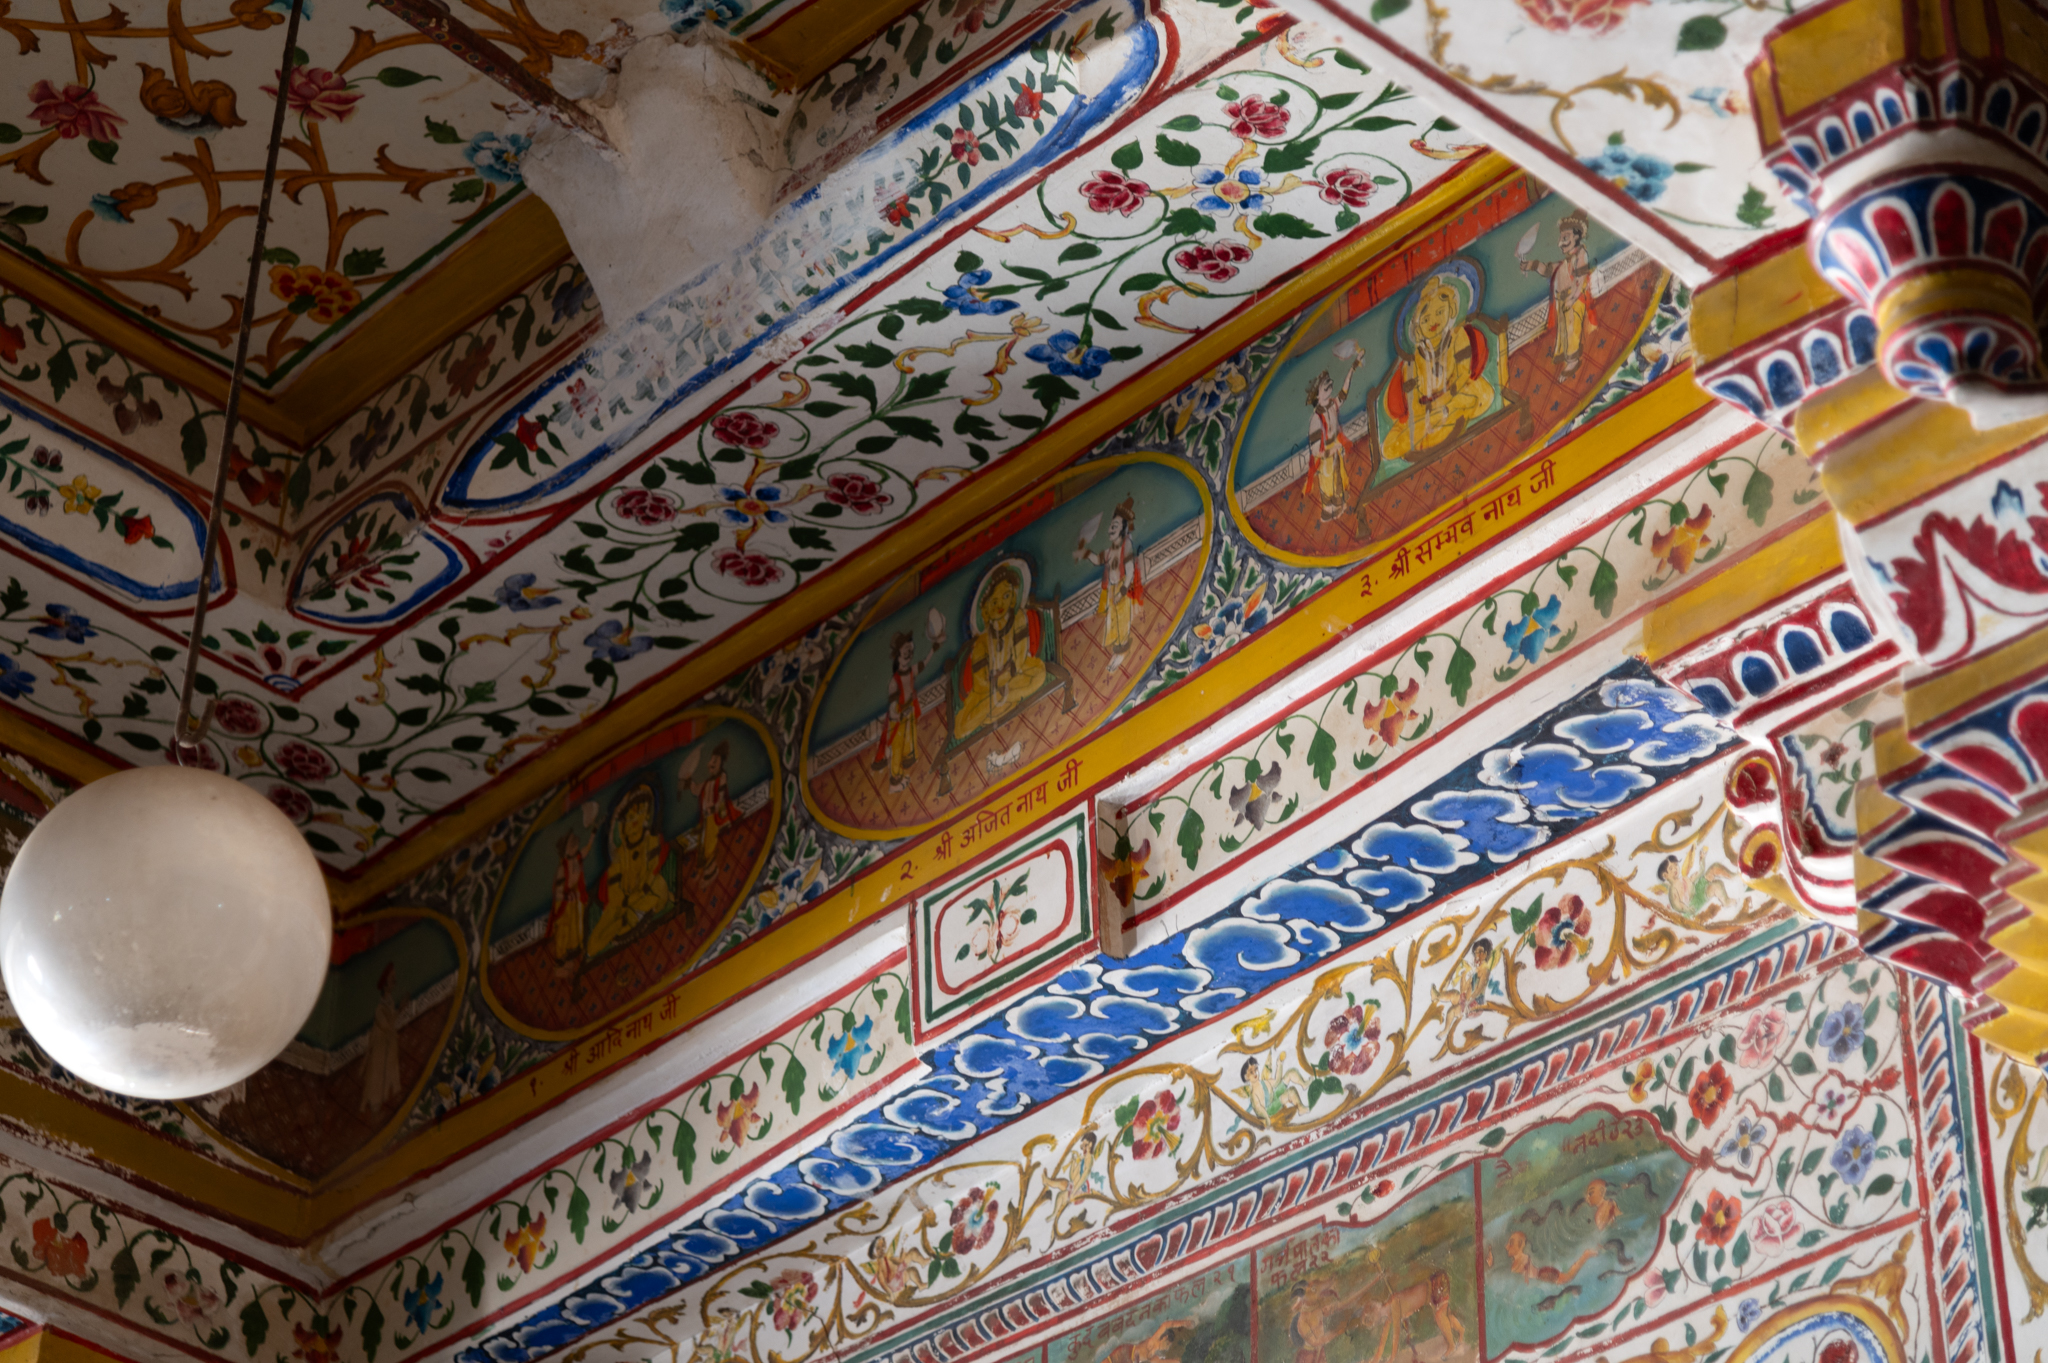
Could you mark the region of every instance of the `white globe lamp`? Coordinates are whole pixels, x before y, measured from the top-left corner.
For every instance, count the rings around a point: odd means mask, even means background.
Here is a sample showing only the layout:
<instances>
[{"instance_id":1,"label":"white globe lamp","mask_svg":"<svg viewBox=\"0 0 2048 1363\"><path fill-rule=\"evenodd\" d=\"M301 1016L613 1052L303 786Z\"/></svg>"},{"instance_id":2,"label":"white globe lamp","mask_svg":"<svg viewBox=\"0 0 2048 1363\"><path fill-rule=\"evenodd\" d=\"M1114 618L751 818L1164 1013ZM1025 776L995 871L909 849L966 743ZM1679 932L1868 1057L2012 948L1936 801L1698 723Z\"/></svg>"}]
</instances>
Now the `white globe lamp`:
<instances>
[{"instance_id":1,"label":"white globe lamp","mask_svg":"<svg viewBox=\"0 0 2048 1363\"><path fill-rule=\"evenodd\" d=\"M322 867L290 819L254 790L221 775L185 766L130 769L88 784L61 802L30 832L0 889L0 975L19 1021L59 1065L101 1088L142 1099L197 1097L238 1083L280 1054L307 1019L325 982L333 929Z\"/></svg>"}]
</instances>

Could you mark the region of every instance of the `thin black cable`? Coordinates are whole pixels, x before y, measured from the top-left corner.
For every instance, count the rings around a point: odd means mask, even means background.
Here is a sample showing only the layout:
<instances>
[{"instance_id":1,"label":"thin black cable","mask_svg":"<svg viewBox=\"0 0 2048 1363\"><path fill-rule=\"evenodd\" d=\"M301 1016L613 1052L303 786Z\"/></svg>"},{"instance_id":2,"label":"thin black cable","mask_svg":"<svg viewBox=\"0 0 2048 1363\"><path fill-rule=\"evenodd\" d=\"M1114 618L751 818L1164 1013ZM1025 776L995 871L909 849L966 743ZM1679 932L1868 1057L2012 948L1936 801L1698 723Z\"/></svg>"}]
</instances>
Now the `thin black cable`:
<instances>
[{"instance_id":1,"label":"thin black cable","mask_svg":"<svg viewBox=\"0 0 2048 1363\"><path fill-rule=\"evenodd\" d=\"M292 0L259 204L234 361L230 379L214 489L205 539L179 706L170 753L173 761L194 756L210 724L214 702L209 697L204 713L195 721L192 708L210 592L211 577L219 552L233 439L237 424L282 137L287 114L290 81L303 0Z\"/></svg>"}]
</instances>

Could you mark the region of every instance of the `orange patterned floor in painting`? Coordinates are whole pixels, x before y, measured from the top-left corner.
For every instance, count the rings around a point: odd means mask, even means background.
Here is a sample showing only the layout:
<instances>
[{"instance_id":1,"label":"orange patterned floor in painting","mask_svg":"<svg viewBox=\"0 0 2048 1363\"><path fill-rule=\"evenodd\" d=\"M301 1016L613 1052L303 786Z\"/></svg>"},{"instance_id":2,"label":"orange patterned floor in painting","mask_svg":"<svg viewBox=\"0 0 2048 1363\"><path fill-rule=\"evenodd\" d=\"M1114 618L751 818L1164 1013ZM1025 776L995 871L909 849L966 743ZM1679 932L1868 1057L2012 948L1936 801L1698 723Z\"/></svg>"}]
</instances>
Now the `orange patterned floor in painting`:
<instances>
[{"instance_id":1,"label":"orange patterned floor in painting","mask_svg":"<svg viewBox=\"0 0 2048 1363\"><path fill-rule=\"evenodd\" d=\"M1635 270L1594 302L1595 325L1586 331L1580 370L1569 377L1560 375L1551 351L1552 333L1547 329L1508 357L1506 386L1528 415L1528 434L1518 413L1511 411L1433 460L1380 484L1356 513L1322 522L1320 505L1300 479L1289 484L1246 513L1256 534L1281 552L1314 559L1350 556L1417 523L1516 461L1596 392L1608 371L1625 359L1660 291L1663 272L1647 264Z\"/></svg>"},{"instance_id":2,"label":"orange patterned floor in painting","mask_svg":"<svg viewBox=\"0 0 2048 1363\"><path fill-rule=\"evenodd\" d=\"M872 765L872 743L810 781L809 792L817 807L828 817L849 827L898 828L935 821L970 805L990 789L1004 783L1096 725L1116 697L1138 679L1178 624L1178 610L1206 556L1188 554L1146 586L1146 605L1135 614L1132 646L1120 670L1109 671L1101 618L1091 613L1059 634L1059 660L1070 675L1076 693L1071 711L1062 709L1063 691L1047 691L997 727L949 755L952 791L942 795L935 759L945 745L947 719L943 705L929 708L918 723L918 761L902 791L889 790L887 772ZM984 759L1020 741L1024 747L1018 760L992 773Z\"/></svg>"},{"instance_id":3,"label":"orange patterned floor in painting","mask_svg":"<svg viewBox=\"0 0 2048 1363\"><path fill-rule=\"evenodd\" d=\"M398 1113L401 1103L436 1056L449 1005L446 1001L428 1008L399 1031L401 1089L398 1097L365 1114L360 1104L367 1051L327 1077L280 1061L267 1066L248 1079L244 1099L224 1106L215 1127L253 1153L301 1177L317 1180L362 1148Z\"/></svg>"},{"instance_id":4,"label":"orange patterned floor in painting","mask_svg":"<svg viewBox=\"0 0 2048 1363\"><path fill-rule=\"evenodd\" d=\"M711 875L698 875L700 864L694 849L684 854L676 874L681 907L642 926L577 974L559 973L551 941L544 937L493 964L490 974L492 992L505 1009L529 1027L546 1032L573 1032L589 1027L648 991L699 953L739 898L752 888L747 882L770 829L771 803L725 827Z\"/></svg>"}]
</instances>

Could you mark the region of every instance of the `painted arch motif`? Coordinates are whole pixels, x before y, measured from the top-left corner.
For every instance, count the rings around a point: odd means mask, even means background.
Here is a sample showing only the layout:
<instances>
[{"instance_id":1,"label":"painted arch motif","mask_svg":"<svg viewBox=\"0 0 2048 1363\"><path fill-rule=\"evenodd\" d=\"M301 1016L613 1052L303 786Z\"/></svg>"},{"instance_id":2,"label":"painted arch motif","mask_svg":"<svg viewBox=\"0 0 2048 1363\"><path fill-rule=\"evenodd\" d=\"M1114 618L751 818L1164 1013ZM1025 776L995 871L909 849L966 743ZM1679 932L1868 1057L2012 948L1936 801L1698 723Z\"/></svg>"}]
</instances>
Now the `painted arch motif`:
<instances>
[{"instance_id":1,"label":"painted arch motif","mask_svg":"<svg viewBox=\"0 0 2048 1363\"><path fill-rule=\"evenodd\" d=\"M890 837L928 827L1022 774L1094 729L1124 700L1174 633L1199 584L1211 537L1208 489L1177 462L1157 454L1132 454L1085 464L1061 474L884 590L829 673L810 718L803 748L803 788L812 810L830 827L855 836Z\"/></svg>"}]
</instances>

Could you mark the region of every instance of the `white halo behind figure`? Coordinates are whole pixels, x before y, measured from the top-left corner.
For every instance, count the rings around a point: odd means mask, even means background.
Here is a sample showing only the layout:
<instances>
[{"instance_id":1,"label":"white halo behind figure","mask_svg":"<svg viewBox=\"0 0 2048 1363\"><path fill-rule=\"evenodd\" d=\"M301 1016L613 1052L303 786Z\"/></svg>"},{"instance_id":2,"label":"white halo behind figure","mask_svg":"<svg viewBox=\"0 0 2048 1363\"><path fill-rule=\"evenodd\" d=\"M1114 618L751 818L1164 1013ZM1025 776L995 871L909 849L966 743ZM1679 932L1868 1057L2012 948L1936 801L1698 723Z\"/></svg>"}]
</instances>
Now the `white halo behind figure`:
<instances>
[{"instance_id":1,"label":"white halo behind figure","mask_svg":"<svg viewBox=\"0 0 2048 1363\"><path fill-rule=\"evenodd\" d=\"M325 983L332 938L330 903L321 866L292 822L265 797L230 778L194 768L163 766L127 770L88 784L55 806L29 833L0 890L0 973L20 1022L59 1065L105 1090L146 1099L189 1098L236 1084L276 1057L304 1025Z\"/></svg>"},{"instance_id":2,"label":"white halo behind figure","mask_svg":"<svg viewBox=\"0 0 2048 1363\"><path fill-rule=\"evenodd\" d=\"M1018 580L1018 610L1027 609L1032 583L1032 571L1028 562L1021 557L1013 556L994 563L984 574L970 602L968 625L971 632L976 635L983 633L982 606L987 591L995 580L999 571L1007 567L1014 571Z\"/></svg>"}]
</instances>

